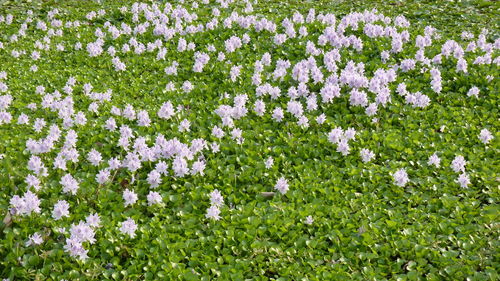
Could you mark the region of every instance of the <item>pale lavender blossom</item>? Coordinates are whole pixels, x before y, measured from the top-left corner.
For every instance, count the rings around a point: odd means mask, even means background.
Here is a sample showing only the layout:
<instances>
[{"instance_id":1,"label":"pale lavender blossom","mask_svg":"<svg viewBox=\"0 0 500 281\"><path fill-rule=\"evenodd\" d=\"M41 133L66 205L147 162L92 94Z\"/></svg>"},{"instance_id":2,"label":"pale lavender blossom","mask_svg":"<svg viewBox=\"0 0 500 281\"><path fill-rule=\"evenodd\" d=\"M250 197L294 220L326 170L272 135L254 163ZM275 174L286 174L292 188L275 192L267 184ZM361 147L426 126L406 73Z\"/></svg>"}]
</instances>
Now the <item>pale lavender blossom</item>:
<instances>
[{"instance_id":1,"label":"pale lavender blossom","mask_svg":"<svg viewBox=\"0 0 500 281\"><path fill-rule=\"evenodd\" d=\"M211 205L220 207L221 206L224 204L224 200L219 190L217 188L210 193L210 199Z\"/></svg>"},{"instance_id":2,"label":"pale lavender blossom","mask_svg":"<svg viewBox=\"0 0 500 281\"><path fill-rule=\"evenodd\" d=\"M43 243L43 237L37 232L33 233L35 234L30 235L28 240L25 244L26 247L33 245L39 245Z\"/></svg>"},{"instance_id":3,"label":"pale lavender blossom","mask_svg":"<svg viewBox=\"0 0 500 281\"><path fill-rule=\"evenodd\" d=\"M110 181L110 173L109 169L102 169L104 170L100 170L99 172L96 176L96 181L100 184L104 184Z\"/></svg>"},{"instance_id":4,"label":"pale lavender blossom","mask_svg":"<svg viewBox=\"0 0 500 281\"><path fill-rule=\"evenodd\" d=\"M375 154L371 151L368 149L362 149L360 152L361 157L363 162L366 163L371 161L375 156Z\"/></svg>"},{"instance_id":5,"label":"pale lavender blossom","mask_svg":"<svg viewBox=\"0 0 500 281\"><path fill-rule=\"evenodd\" d=\"M467 96L471 97L472 96L476 97L477 99L479 92L479 88L475 86L472 87L472 89L471 87L467 93Z\"/></svg>"},{"instance_id":6,"label":"pale lavender blossom","mask_svg":"<svg viewBox=\"0 0 500 281\"><path fill-rule=\"evenodd\" d=\"M163 119L168 119L175 114L175 110L171 102L165 102L161 107L158 112L158 117L162 118Z\"/></svg>"},{"instance_id":7,"label":"pale lavender blossom","mask_svg":"<svg viewBox=\"0 0 500 281\"><path fill-rule=\"evenodd\" d=\"M147 181L150 186L150 188L155 188L159 186L162 182L161 175L158 171L154 170L153 170L148 174Z\"/></svg>"},{"instance_id":8,"label":"pale lavender blossom","mask_svg":"<svg viewBox=\"0 0 500 281\"><path fill-rule=\"evenodd\" d=\"M212 135L217 138L219 138L219 139L223 137L225 133L224 132L222 129L217 126L214 126L212 129Z\"/></svg>"},{"instance_id":9,"label":"pale lavender blossom","mask_svg":"<svg viewBox=\"0 0 500 281\"><path fill-rule=\"evenodd\" d=\"M101 220L98 214L96 213L92 214L91 214L86 217L86 222L89 226L94 227L100 227Z\"/></svg>"},{"instance_id":10,"label":"pale lavender blossom","mask_svg":"<svg viewBox=\"0 0 500 281\"><path fill-rule=\"evenodd\" d=\"M254 105L254 110L257 116L263 116L266 110L265 109L265 103L261 100L260 99L256 101Z\"/></svg>"},{"instance_id":11,"label":"pale lavender blossom","mask_svg":"<svg viewBox=\"0 0 500 281\"><path fill-rule=\"evenodd\" d=\"M487 128L481 130L479 135L478 137L484 144L488 144L493 138L493 136L492 134Z\"/></svg>"},{"instance_id":12,"label":"pale lavender blossom","mask_svg":"<svg viewBox=\"0 0 500 281\"><path fill-rule=\"evenodd\" d=\"M162 200L162 199L161 195L157 192L153 191L150 191L147 196L148 206L151 206L157 204L161 204Z\"/></svg>"},{"instance_id":13,"label":"pale lavender blossom","mask_svg":"<svg viewBox=\"0 0 500 281\"><path fill-rule=\"evenodd\" d=\"M206 166L205 162L200 160L197 161L196 161L192 164L191 173L192 175L201 174L199 175L204 175L204 170Z\"/></svg>"},{"instance_id":14,"label":"pale lavender blossom","mask_svg":"<svg viewBox=\"0 0 500 281\"><path fill-rule=\"evenodd\" d=\"M471 183L470 180L469 176L464 172L465 173L460 174L457 180L457 181L463 189L464 188L465 188Z\"/></svg>"},{"instance_id":15,"label":"pale lavender blossom","mask_svg":"<svg viewBox=\"0 0 500 281\"><path fill-rule=\"evenodd\" d=\"M69 217L69 203L68 203L64 200L59 200L54 206L52 213L52 217L56 220L58 220L62 218L63 217Z\"/></svg>"},{"instance_id":16,"label":"pale lavender blossom","mask_svg":"<svg viewBox=\"0 0 500 281\"><path fill-rule=\"evenodd\" d=\"M130 205L133 205L138 199L138 197L136 193L128 189L126 189L123 193L123 198L125 201L124 206L126 207Z\"/></svg>"},{"instance_id":17,"label":"pale lavender blossom","mask_svg":"<svg viewBox=\"0 0 500 281\"><path fill-rule=\"evenodd\" d=\"M284 113L282 109L279 107L278 107L274 109L272 115L273 120L277 121L275 122L280 122L282 121L284 117Z\"/></svg>"},{"instance_id":18,"label":"pale lavender blossom","mask_svg":"<svg viewBox=\"0 0 500 281\"><path fill-rule=\"evenodd\" d=\"M286 194L289 189L289 185L287 180L283 177L280 177L276 183L274 188L280 192L282 194Z\"/></svg>"},{"instance_id":19,"label":"pale lavender blossom","mask_svg":"<svg viewBox=\"0 0 500 281\"><path fill-rule=\"evenodd\" d=\"M404 187L409 181L409 179L406 171L404 170L406 169L400 169L398 170L392 174L393 180L394 178L394 184L398 185L396 186Z\"/></svg>"},{"instance_id":20,"label":"pale lavender blossom","mask_svg":"<svg viewBox=\"0 0 500 281\"><path fill-rule=\"evenodd\" d=\"M190 130L190 126L191 124L189 120L185 119L183 120L182 120L179 126L179 132L189 132Z\"/></svg>"},{"instance_id":21,"label":"pale lavender blossom","mask_svg":"<svg viewBox=\"0 0 500 281\"><path fill-rule=\"evenodd\" d=\"M127 218L127 220L123 221L119 230L123 234L128 235L132 238L133 238L137 235L135 233L137 229L137 225L133 219L131 218Z\"/></svg>"},{"instance_id":22,"label":"pale lavender blossom","mask_svg":"<svg viewBox=\"0 0 500 281\"><path fill-rule=\"evenodd\" d=\"M265 164L266 169L268 169L272 168L272 167L274 163L274 159L270 156L266 159Z\"/></svg>"},{"instance_id":23,"label":"pale lavender blossom","mask_svg":"<svg viewBox=\"0 0 500 281\"><path fill-rule=\"evenodd\" d=\"M436 153L435 153L429 157L428 161L428 165L433 165L437 168L441 167L440 166L441 159L438 157Z\"/></svg>"},{"instance_id":24,"label":"pale lavender blossom","mask_svg":"<svg viewBox=\"0 0 500 281\"><path fill-rule=\"evenodd\" d=\"M305 223L309 225L312 225L314 221L313 217L309 215L309 216L306 217Z\"/></svg>"},{"instance_id":25,"label":"pale lavender blossom","mask_svg":"<svg viewBox=\"0 0 500 281\"><path fill-rule=\"evenodd\" d=\"M457 173L460 172L465 172L465 166L467 163L465 159L462 155L459 155L455 157L451 164L452 169Z\"/></svg>"},{"instance_id":26,"label":"pale lavender blossom","mask_svg":"<svg viewBox=\"0 0 500 281\"><path fill-rule=\"evenodd\" d=\"M341 153L344 156L348 155L350 152L350 146L348 144L348 140L346 139L341 139L337 144L337 152Z\"/></svg>"},{"instance_id":27,"label":"pale lavender blossom","mask_svg":"<svg viewBox=\"0 0 500 281\"><path fill-rule=\"evenodd\" d=\"M328 135L328 139L332 144L336 144L344 137L344 133L342 129L338 127L337 127L332 130L331 131Z\"/></svg>"},{"instance_id":28,"label":"pale lavender blossom","mask_svg":"<svg viewBox=\"0 0 500 281\"><path fill-rule=\"evenodd\" d=\"M88 153L87 158L87 160L93 165L97 167L102 160L102 158L101 153L94 149L93 149Z\"/></svg>"},{"instance_id":29,"label":"pale lavender blossom","mask_svg":"<svg viewBox=\"0 0 500 281\"><path fill-rule=\"evenodd\" d=\"M208 219L220 220L220 210L218 206L216 205L211 205L207 210L207 212L205 216Z\"/></svg>"}]
</instances>

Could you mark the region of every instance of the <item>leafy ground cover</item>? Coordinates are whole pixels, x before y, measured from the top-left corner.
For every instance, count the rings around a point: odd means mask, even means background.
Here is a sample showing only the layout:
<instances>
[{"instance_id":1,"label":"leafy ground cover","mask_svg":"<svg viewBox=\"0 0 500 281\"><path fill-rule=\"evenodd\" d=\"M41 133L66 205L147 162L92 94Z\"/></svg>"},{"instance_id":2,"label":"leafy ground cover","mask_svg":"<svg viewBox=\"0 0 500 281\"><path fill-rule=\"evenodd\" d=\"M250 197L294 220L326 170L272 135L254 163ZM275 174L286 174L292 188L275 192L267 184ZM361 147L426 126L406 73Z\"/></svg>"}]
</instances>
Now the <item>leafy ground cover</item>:
<instances>
[{"instance_id":1,"label":"leafy ground cover","mask_svg":"<svg viewBox=\"0 0 500 281\"><path fill-rule=\"evenodd\" d=\"M0 277L12 280L157 280L174 279L197 280L497 280L499 267L499 197L498 128L499 80L498 3L486 1L263 1L258 3L215 1L153 2L103 1L2 1L0 5L0 225Z\"/></svg>"}]
</instances>

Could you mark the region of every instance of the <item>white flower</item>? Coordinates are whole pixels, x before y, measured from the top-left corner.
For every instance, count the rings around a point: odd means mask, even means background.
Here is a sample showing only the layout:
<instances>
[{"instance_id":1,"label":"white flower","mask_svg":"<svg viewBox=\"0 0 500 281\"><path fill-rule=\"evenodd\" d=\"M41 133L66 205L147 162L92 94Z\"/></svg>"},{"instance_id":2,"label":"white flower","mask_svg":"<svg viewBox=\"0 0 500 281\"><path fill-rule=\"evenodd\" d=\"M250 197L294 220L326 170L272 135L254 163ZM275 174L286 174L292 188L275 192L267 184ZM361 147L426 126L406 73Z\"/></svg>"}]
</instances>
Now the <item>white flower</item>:
<instances>
[{"instance_id":1,"label":"white flower","mask_svg":"<svg viewBox=\"0 0 500 281\"><path fill-rule=\"evenodd\" d=\"M211 219L218 220L220 219L220 209L215 205L211 205L207 210L207 211L206 215L205 215L207 219Z\"/></svg>"},{"instance_id":2,"label":"white flower","mask_svg":"<svg viewBox=\"0 0 500 281\"><path fill-rule=\"evenodd\" d=\"M394 182L397 186L404 187L409 180L408 176L405 170L403 169L399 169L399 170L392 174L394 181Z\"/></svg>"},{"instance_id":3,"label":"white flower","mask_svg":"<svg viewBox=\"0 0 500 281\"><path fill-rule=\"evenodd\" d=\"M179 132L185 132L185 131L189 132L190 130L190 124L189 120L185 119L183 120L182 120L179 126Z\"/></svg>"},{"instance_id":4,"label":"white flower","mask_svg":"<svg viewBox=\"0 0 500 281\"><path fill-rule=\"evenodd\" d=\"M279 191L281 194L285 194L289 189L289 185L287 181L284 177L280 177L275 185L275 189Z\"/></svg>"},{"instance_id":5,"label":"white flower","mask_svg":"<svg viewBox=\"0 0 500 281\"><path fill-rule=\"evenodd\" d=\"M460 174L457 180L457 181L463 189L464 188L465 188L471 183L469 177L466 173L461 173L463 174Z\"/></svg>"},{"instance_id":6,"label":"white flower","mask_svg":"<svg viewBox=\"0 0 500 281\"><path fill-rule=\"evenodd\" d=\"M104 184L110 180L110 173L109 169L102 169L104 170L100 170L98 174L96 176L96 181L100 184Z\"/></svg>"},{"instance_id":7,"label":"white flower","mask_svg":"<svg viewBox=\"0 0 500 281\"><path fill-rule=\"evenodd\" d=\"M52 217L56 220L58 220L62 218L63 217L69 217L69 204L64 200L59 200L54 206L52 213Z\"/></svg>"},{"instance_id":8,"label":"white flower","mask_svg":"<svg viewBox=\"0 0 500 281\"><path fill-rule=\"evenodd\" d=\"M360 152L361 157L363 162L366 163L372 160L375 156L375 154L371 151L367 149L362 149Z\"/></svg>"},{"instance_id":9,"label":"white flower","mask_svg":"<svg viewBox=\"0 0 500 281\"><path fill-rule=\"evenodd\" d=\"M86 217L86 222L89 226L94 227L99 227L101 221L99 215L98 216L97 212Z\"/></svg>"},{"instance_id":10,"label":"white flower","mask_svg":"<svg viewBox=\"0 0 500 281\"><path fill-rule=\"evenodd\" d=\"M29 236L29 240L25 244L27 247L31 245L40 245L43 241L43 239L41 235L37 232L33 233L35 234Z\"/></svg>"},{"instance_id":11,"label":"white flower","mask_svg":"<svg viewBox=\"0 0 500 281\"><path fill-rule=\"evenodd\" d=\"M125 201L125 207L130 206L128 205L133 205L138 199L138 198L137 194L132 191L128 189L126 189L123 193L123 198Z\"/></svg>"},{"instance_id":12,"label":"white flower","mask_svg":"<svg viewBox=\"0 0 500 281\"><path fill-rule=\"evenodd\" d=\"M467 163L464 158L463 156L459 155L455 157L451 164L453 170L458 173L459 172L464 172L465 170L465 166Z\"/></svg>"},{"instance_id":13,"label":"white flower","mask_svg":"<svg viewBox=\"0 0 500 281\"><path fill-rule=\"evenodd\" d=\"M310 215L306 217L305 223L309 225L313 224L314 220L312 217L312 215L311 217Z\"/></svg>"},{"instance_id":14,"label":"white flower","mask_svg":"<svg viewBox=\"0 0 500 281\"><path fill-rule=\"evenodd\" d=\"M493 136L489 130L487 129L482 129L478 137L484 144L488 144L493 138Z\"/></svg>"},{"instance_id":15,"label":"white flower","mask_svg":"<svg viewBox=\"0 0 500 281\"><path fill-rule=\"evenodd\" d=\"M284 117L284 113L282 109L279 107L278 107L273 110L272 118L277 122L281 122L282 121Z\"/></svg>"},{"instance_id":16,"label":"white flower","mask_svg":"<svg viewBox=\"0 0 500 281\"><path fill-rule=\"evenodd\" d=\"M156 204L160 204L162 202L162 198L160 194L158 192L150 191L148 195L147 196L148 205L150 206Z\"/></svg>"},{"instance_id":17,"label":"white flower","mask_svg":"<svg viewBox=\"0 0 500 281\"><path fill-rule=\"evenodd\" d=\"M474 86L472 88L471 87L467 93L467 96L471 97L472 96L476 97L477 99L480 90L479 89L478 87Z\"/></svg>"},{"instance_id":18,"label":"white flower","mask_svg":"<svg viewBox=\"0 0 500 281\"><path fill-rule=\"evenodd\" d=\"M211 205L220 206L224 204L224 200L219 190L217 189L216 189L210 193L210 197Z\"/></svg>"},{"instance_id":19,"label":"white flower","mask_svg":"<svg viewBox=\"0 0 500 281\"><path fill-rule=\"evenodd\" d=\"M428 165L433 165L437 168L441 167L440 166L441 159L438 157L436 153L435 153L429 157L428 161Z\"/></svg>"},{"instance_id":20,"label":"white flower","mask_svg":"<svg viewBox=\"0 0 500 281\"><path fill-rule=\"evenodd\" d=\"M122 224L120 228L120 232L128 235L132 238L136 237L135 236L135 231L137 230L137 226L135 222L132 218L127 218Z\"/></svg>"},{"instance_id":21,"label":"white flower","mask_svg":"<svg viewBox=\"0 0 500 281\"><path fill-rule=\"evenodd\" d=\"M273 166L274 162L273 158L271 156L267 158L265 162L265 165L266 169L270 169Z\"/></svg>"},{"instance_id":22,"label":"white flower","mask_svg":"<svg viewBox=\"0 0 500 281\"><path fill-rule=\"evenodd\" d=\"M320 125L324 123L326 120L326 115L324 114L319 115L316 119L316 122Z\"/></svg>"}]
</instances>

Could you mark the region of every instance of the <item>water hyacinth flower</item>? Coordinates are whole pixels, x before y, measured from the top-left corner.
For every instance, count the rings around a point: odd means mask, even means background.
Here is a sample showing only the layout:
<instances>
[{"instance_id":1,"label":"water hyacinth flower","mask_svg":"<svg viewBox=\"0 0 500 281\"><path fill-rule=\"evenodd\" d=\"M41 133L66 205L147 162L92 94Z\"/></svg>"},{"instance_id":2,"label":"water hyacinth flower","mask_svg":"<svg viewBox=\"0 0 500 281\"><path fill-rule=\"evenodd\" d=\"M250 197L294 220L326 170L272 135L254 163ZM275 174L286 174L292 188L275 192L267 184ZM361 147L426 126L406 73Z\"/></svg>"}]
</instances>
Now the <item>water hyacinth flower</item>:
<instances>
[{"instance_id":1,"label":"water hyacinth flower","mask_svg":"<svg viewBox=\"0 0 500 281\"><path fill-rule=\"evenodd\" d=\"M392 174L392 175L394 182L397 186L404 187L409 181L409 179L405 169L400 169L398 170Z\"/></svg>"},{"instance_id":2,"label":"water hyacinth flower","mask_svg":"<svg viewBox=\"0 0 500 281\"><path fill-rule=\"evenodd\" d=\"M129 217L129 218L121 223L120 232L125 235L129 235L132 239L133 238L137 235L135 233L138 227L137 225L133 219Z\"/></svg>"},{"instance_id":3,"label":"water hyacinth flower","mask_svg":"<svg viewBox=\"0 0 500 281\"><path fill-rule=\"evenodd\" d=\"M179 132L189 132L190 130L190 126L191 124L189 120L185 119L183 120L182 120L179 126Z\"/></svg>"},{"instance_id":4,"label":"water hyacinth flower","mask_svg":"<svg viewBox=\"0 0 500 281\"><path fill-rule=\"evenodd\" d=\"M337 127L332 130L331 131L328 135L328 139L330 143L336 144L340 141L344 134L342 129L338 127Z\"/></svg>"},{"instance_id":5,"label":"water hyacinth flower","mask_svg":"<svg viewBox=\"0 0 500 281\"><path fill-rule=\"evenodd\" d=\"M270 156L266 159L265 164L266 169L271 169L274 163L274 159Z\"/></svg>"},{"instance_id":6,"label":"water hyacinth flower","mask_svg":"<svg viewBox=\"0 0 500 281\"><path fill-rule=\"evenodd\" d=\"M198 174L203 176L204 174L204 170L206 166L205 161L202 161L198 160L193 163L191 169L191 174L194 175Z\"/></svg>"},{"instance_id":7,"label":"water hyacinth flower","mask_svg":"<svg viewBox=\"0 0 500 281\"><path fill-rule=\"evenodd\" d=\"M220 220L220 212L221 212L218 206L216 205L211 205L207 210L206 215L205 215L207 219Z\"/></svg>"},{"instance_id":8,"label":"water hyacinth flower","mask_svg":"<svg viewBox=\"0 0 500 281\"><path fill-rule=\"evenodd\" d=\"M437 168L441 167L440 166L441 159L438 157L436 153L435 153L429 157L428 161L428 165L433 165Z\"/></svg>"},{"instance_id":9,"label":"water hyacinth flower","mask_svg":"<svg viewBox=\"0 0 500 281\"><path fill-rule=\"evenodd\" d=\"M150 186L150 188L154 188L158 187L161 183L162 181L161 177L161 173L156 170L152 170L148 175L147 177L147 181Z\"/></svg>"},{"instance_id":10,"label":"water hyacinth flower","mask_svg":"<svg viewBox=\"0 0 500 281\"><path fill-rule=\"evenodd\" d=\"M277 122L281 122L282 121L284 117L284 113L282 109L278 107L274 109L272 115L273 120Z\"/></svg>"},{"instance_id":11,"label":"water hyacinth flower","mask_svg":"<svg viewBox=\"0 0 500 281\"><path fill-rule=\"evenodd\" d=\"M493 138L493 136L489 130L485 128L486 129L482 129L478 137L484 144L488 144Z\"/></svg>"},{"instance_id":12,"label":"water hyacinth flower","mask_svg":"<svg viewBox=\"0 0 500 281\"><path fill-rule=\"evenodd\" d=\"M457 181L463 189L464 188L465 188L471 183L469 177L466 173L461 173L463 174L460 174L457 180Z\"/></svg>"},{"instance_id":13,"label":"water hyacinth flower","mask_svg":"<svg viewBox=\"0 0 500 281\"><path fill-rule=\"evenodd\" d=\"M110 181L110 170L108 169L102 169L104 170L100 170L98 174L96 176L96 181L100 184L104 184Z\"/></svg>"},{"instance_id":14,"label":"water hyacinth flower","mask_svg":"<svg viewBox=\"0 0 500 281\"><path fill-rule=\"evenodd\" d=\"M27 175L25 179L25 183L26 183L28 187L32 187L37 191L39 191L41 187L41 184L40 179L33 175ZM3 155L0 155L0 161L3 157Z\"/></svg>"},{"instance_id":15,"label":"water hyacinth flower","mask_svg":"<svg viewBox=\"0 0 500 281\"><path fill-rule=\"evenodd\" d=\"M214 205L219 207L223 205L224 204L224 200L219 190L217 189L215 189L209 194L210 198L211 205Z\"/></svg>"},{"instance_id":16,"label":"water hyacinth flower","mask_svg":"<svg viewBox=\"0 0 500 281\"><path fill-rule=\"evenodd\" d=\"M61 179L59 183L63 186L63 192L72 194L74 196L79 188L79 184L77 180L73 178L74 177L70 174L65 174Z\"/></svg>"},{"instance_id":17,"label":"water hyacinth flower","mask_svg":"<svg viewBox=\"0 0 500 281\"><path fill-rule=\"evenodd\" d=\"M157 204L161 204L162 200L162 197L158 192L152 191L151 190L147 196L148 206L151 206Z\"/></svg>"},{"instance_id":18,"label":"water hyacinth flower","mask_svg":"<svg viewBox=\"0 0 500 281\"><path fill-rule=\"evenodd\" d=\"M223 130L217 126L214 126L212 129L212 135L217 138L219 139L223 137L225 134Z\"/></svg>"},{"instance_id":19,"label":"water hyacinth flower","mask_svg":"<svg viewBox=\"0 0 500 281\"><path fill-rule=\"evenodd\" d=\"M96 213L92 214L90 214L90 215L86 217L86 224L87 224L92 227L100 227L101 220L98 214Z\"/></svg>"},{"instance_id":20,"label":"water hyacinth flower","mask_svg":"<svg viewBox=\"0 0 500 281\"><path fill-rule=\"evenodd\" d=\"M88 153L87 158L87 160L93 165L97 167L102 160L102 158L101 153L94 149L93 149Z\"/></svg>"},{"instance_id":21,"label":"water hyacinth flower","mask_svg":"<svg viewBox=\"0 0 500 281\"><path fill-rule=\"evenodd\" d=\"M123 193L123 198L125 202L124 204L125 206L126 207L130 205L133 205L138 199L138 197L136 193L128 189L126 189Z\"/></svg>"},{"instance_id":22,"label":"water hyacinth flower","mask_svg":"<svg viewBox=\"0 0 500 281\"><path fill-rule=\"evenodd\" d=\"M361 157L363 162L366 163L372 160L375 156L375 154L371 151L367 149L363 149L360 151L360 155Z\"/></svg>"},{"instance_id":23,"label":"water hyacinth flower","mask_svg":"<svg viewBox=\"0 0 500 281\"><path fill-rule=\"evenodd\" d=\"M313 217L309 215L309 216L306 217L305 223L309 225L312 225L314 221Z\"/></svg>"},{"instance_id":24,"label":"water hyacinth flower","mask_svg":"<svg viewBox=\"0 0 500 281\"><path fill-rule=\"evenodd\" d=\"M467 96L471 97L472 96L473 96L477 98L480 91L478 87L474 86L472 88L471 87L467 93Z\"/></svg>"},{"instance_id":25,"label":"water hyacinth flower","mask_svg":"<svg viewBox=\"0 0 500 281\"><path fill-rule=\"evenodd\" d=\"M322 113L322 114L317 117L316 119L316 123L320 125L324 123L326 120L326 115Z\"/></svg>"},{"instance_id":26,"label":"water hyacinth flower","mask_svg":"<svg viewBox=\"0 0 500 281\"><path fill-rule=\"evenodd\" d=\"M77 224L73 224L70 229L70 237L66 239L66 244L64 247L65 251L69 253L71 257L75 257L81 260L85 260L89 257L87 256L88 250L83 247L83 243L87 242L91 244L95 243L95 237L94 239L95 234L92 228L87 224L81 221Z\"/></svg>"},{"instance_id":27,"label":"water hyacinth flower","mask_svg":"<svg viewBox=\"0 0 500 281\"><path fill-rule=\"evenodd\" d=\"M289 185L287 180L283 177L280 177L276 183L274 188L282 194L286 194L289 189Z\"/></svg>"},{"instance_id":28,"label":"water hyacinth flower","mask_svg":"<svg viewBox=\"0 0 500 281\"><path fill-rule=\"evenodd\" d=\"M457 173L460 172L464 172L465 170L465 166L467 163L462 155L459 155L455 157L451 164L452 169Z\"/></svg>"},{"instance_id":29,"label":"water hyacinth flower","mask_svg":"<svg viewBox=\"0 0 500 281\"><path fill-rule=\"evenodd\" d=\"M347 139L341 139L337 144L337 152L341 153L344 156L348 155L350 152L350 147L348 143Z\"/></svg>"},{"instance_id":30,"label":"water hyacinth flower","mask_svg":"<svg viewBox=\"0 0 500 281\"><path fill-rule=\"evenodd\" d=\"M69 204L64 200L59 200L54 206L52 213L52 217L56 220L58 220L62 218L63 217L69 217Z\"/></svg>"},{"instance_id":31,"label":"water hyacinth flower","mask_svg":"<svg viewBox=\"0 0 500 281\"><path fill-rule=\"evenodd\" d=\"M22 197L15 195L11 198L9 202L12 207L10 210L11 214L16 215L30 215L33 213L40 213L41 211L40 206L41 202L37 195L28 190Z\"/></svg>"},{"instance_id":32,"label":"water hyacinth flower","mask_svg":"<svg viewBox=\"0 0 500 281\"><path fill-rule=\"evenodd\" d=\"M35 234L30 235L28 240L25 244L26 247L33 245L39 245L43 243L43 237L37 232L33 233Z\"/></svg>"}]
</instances>

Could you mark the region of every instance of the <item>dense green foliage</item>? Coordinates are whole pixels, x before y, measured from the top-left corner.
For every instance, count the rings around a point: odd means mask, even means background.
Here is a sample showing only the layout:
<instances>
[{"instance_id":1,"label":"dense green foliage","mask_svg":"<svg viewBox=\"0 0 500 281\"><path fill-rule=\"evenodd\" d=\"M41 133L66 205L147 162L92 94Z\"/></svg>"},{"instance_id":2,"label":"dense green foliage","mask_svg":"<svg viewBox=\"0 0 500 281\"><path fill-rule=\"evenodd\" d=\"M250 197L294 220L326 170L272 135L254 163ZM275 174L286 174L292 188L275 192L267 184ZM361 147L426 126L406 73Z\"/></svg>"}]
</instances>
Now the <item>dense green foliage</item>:
<instances>
[{"instance_id":1,"label":"dense green foliage","mask_svg":"<svg viewBox=\"0 0 500 281\"><path fill-rule=\"evenodd\" d=\"M257 99L252 81L254 62L269 52L274 63L264 70L272 74L276 59L287 59L294 64L308 57L304 55L307 44L297 37L280 46L274 46L271 32L262 34L239 27L221 28L202 34L186 34L185 39L205 51L211 43L221 52L227 39L248 33L253 41L226 56L226 60L244 67L235 84L229 78L231 65L217 61L214 54L202 73L193 73L193 51L177 52L177 37L163 43L168 50L166 60L156 60L156 52L119 56L128 68L124 72L115 71L109 55L89 58L85 45L96 40L95 29L107 22L117 26L124 22L133 26L130 16L122 16L117 7L132 5L126 1L106 1L102 3L78 1L2 1L0 5L0 15L14 14L14 24L1 26L0 42L8 42L11 35L17 32L28 9L44 21L49 10L59 8L58 20L84 20L87 13L105 8L107 13L75 31L65 31L64 36L51 38L52 51L45 51L36 64L30 57L34 42L46 34L29 25L26 36L0 49L0 70L9 74L4 81L13 100L8 110L14 118L9 124L0 124L0 227L0 277L12 280L212 280L467 280L498 280L500 267L499 188L499 81L497 64L472 65L477 53L465 53L469 66L467 73L455 71L456 60L444 59L440 67L443 83L441 94L430 90L431 75L419 68L400 74L390 86L392 100L386 107L379 107L375 123L363 108L349 105L349 91L342 87L342 96L320 110L305 113L310 119L308 129L298 126L295 118L288 116L279 124L269 114L277 106L287 109L287 99L283 97L275 100L265 97L267 113L259 118L252 110ZM488 43L498 38L498 2L488 1L323 1L267 1L255 4L253 14L267 17L278 25L298 11L305 15L313 6L318 13L334 13L339 20L350 12L374 8L392 18L402 14L410 21L410 40L401 53L395 54L385 63L380 57L380 51L392 48L389 39L370 40L361 30L352 32L363 39L363 52L342 48L341 57L365 63L365 72L371 77L375 70L414 56L416 35L423 34L425 26L433 25L442 37L425 50L429 59L439 54L443 43L451 39L461 42L461 33L467 30L478 36L483 28L489 28ZM238 145L229 135L220 140L220 152L205 154L206 168L203 176L165 177L157 190L163 198L162 204L149 206L145 199L150 189L146 178L154 163L133 173L125 169L118 170L107 185L96 184L95 177L100 168L88 164L86 154L96 148L105 160L126 153L116 146L120 135L102 129L113 105L123 108L126 104L149 111L151 127L139 127L122 117L117 117L117 123L128 124L152 146L158 133L188 143L197 137L216 142L210 130L222 120L213 112L222 104L233 104L233 96L248 93L248 116L234 122L243 132L244 142ZM88 123L78 127L79 163L68 163L66 172L53 168L49 160L57 156L57 150L43 156L50 175L41 179L41 213L28 216L9 215L11 197L28 191L25 180L30 152L26 150L26 141L48 135L33 131L30 124L37 118L44 118L48 124L62 124L56 113L42 108L30 111L25 108L30 103L43 101L34 89L41 84L50 92L63 89L70 77L77 79L72 94L75 110L86 112ZM89 258L84 261L69 256L63 247L68 236L57 231L58 227L69 227L95 212L100 215L102 227L95 229L95 244L85 244ZM349 155L343 156L328 139L328 134L334 127L355 128L357 133ZM413 108L397 92L397 84L405 82L410 92L423 92L432 100L427 108ZM88 111L91 101L83 92L84 83L91 83L97 93L112 89L112 101L101 103L98 114ZM218 188L224 197L220 220L206 219L205 214L210 204L209 193ZM458 154L464 157L471 184L462 188L450 164ZM60 179L68 172L81 181L77 196L62 194ZM168 121L158 118L155 113L166 100L185 108ZM53 205L62 199L70 202L70 216L56 221L51 216ZM125 236L117 229L127 217L133 218L138 226L135 238ZM124 206L122 196L126 188L133 189L141 199L133 206ZM392 174L403 167L411 181L403 187L394 184ZM285 177L290 185L288 193L270 195L279 177ZM167 83L173 82L179 90L187 79L196 87L190 92L164 90ZM326 26L315 23L308 25L310 40L316 41ZM295 83L289 73L279 83L268 79L284 93ZM44 242L34 247L24 245L35 231L42 235ZM376 157L366 164L360 160L360 152L364 147L373 151ZM150 30L135 37L142 42L153 42L158 38ZM179 61L178 76L166 75L164 69L174 61ZM244 3L221 10L221 17L228 17L233 10L243 13ZM478 137L486 127L495 137L486 145ZM427 160L435 151L442 160L439 168L429 165ZM30 125L17 124L17 116L29 111ZM190 132L180 132L177 127L184 118L191 122ZM210 10L200 4L198 17L210 20ZM123 36L105 43L123 45L130 39ZM326 122L321 126L314 121L320 112L326 114ZM480 89L478 98L466 95L473 85ZM12 50L26 50L27 54L16 58L11 55ZM322 86L310 82L309 91L319 93ZM268 169L264 165L267 157L273 157L274 165ZM72 46L80 40L83 44L82 50L74 50ZM54 50L58 42L67 46L64 51ZM29 70L34 63L39 68L35 73ZM311 224L305 223L308 215L315 219ZM497 48L493 53L493 59L500 55ZM342 70L347 61L338 64Z\"/></svg>"}]
</instances>

